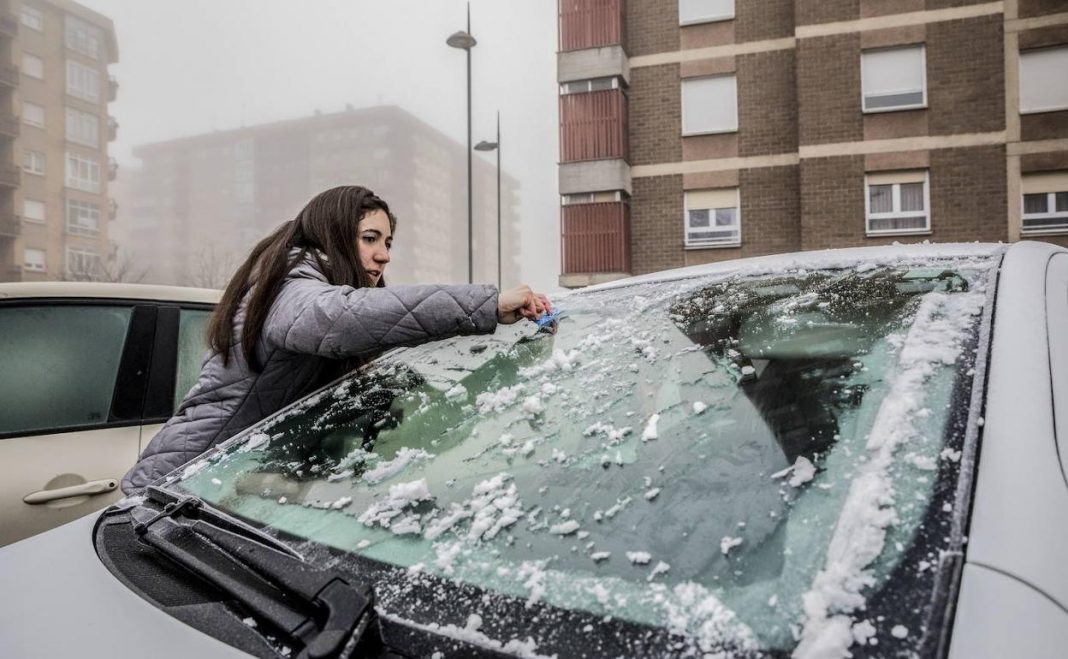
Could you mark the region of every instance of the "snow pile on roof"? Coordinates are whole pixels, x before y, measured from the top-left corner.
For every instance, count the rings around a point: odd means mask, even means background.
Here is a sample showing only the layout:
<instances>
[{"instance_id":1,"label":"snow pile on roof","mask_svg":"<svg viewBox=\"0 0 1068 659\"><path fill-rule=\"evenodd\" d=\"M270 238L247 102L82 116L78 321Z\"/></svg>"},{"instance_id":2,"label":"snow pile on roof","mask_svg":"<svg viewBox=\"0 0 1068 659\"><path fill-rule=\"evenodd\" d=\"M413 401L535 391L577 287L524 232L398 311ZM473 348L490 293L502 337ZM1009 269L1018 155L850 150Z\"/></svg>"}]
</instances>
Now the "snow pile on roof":
<instances>
[{"instance_id":1,"label":"snow pile on roof","mask_svg":"<svg viewBox=\"0 0 1068 659\"><path fill-rule=\"evenodd\" d=\"M792 655L796 658L849 657L848 648L854 643L853 622L849 614L864 607L865 599L861 592L874 583L874 577L868 567L880 554L884 545L887 527L897 520L889 471L895 450L914 437L917 413L924 407L925 383L941 364L953 364L960 355L962 339L982 309L985 295L974 292L956 294L930 293L923 298L900 353L899 369L878 412L866 445L869 459L860 466L852 483L829 546L825 566L817 575L811 588L803 597L803 626L800 642Z\"/></svg>"}]
</instances>

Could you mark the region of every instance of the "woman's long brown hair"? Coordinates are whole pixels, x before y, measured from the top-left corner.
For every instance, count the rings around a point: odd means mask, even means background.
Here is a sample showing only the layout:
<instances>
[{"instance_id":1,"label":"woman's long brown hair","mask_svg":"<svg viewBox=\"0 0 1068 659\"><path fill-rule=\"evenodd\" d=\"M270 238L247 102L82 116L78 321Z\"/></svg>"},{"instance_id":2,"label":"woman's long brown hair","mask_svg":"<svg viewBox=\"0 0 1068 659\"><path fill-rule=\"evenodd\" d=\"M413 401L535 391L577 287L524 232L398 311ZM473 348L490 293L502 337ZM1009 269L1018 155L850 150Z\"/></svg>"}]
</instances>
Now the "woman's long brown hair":
<instances>
[{"instance_id":1,"label":"woman's long brown hair","mask_svg":"<svg viewBox=\"0 0 1068 659\"><path fill-rule=\"evenodd\" d=\"M232 277L208 324L207 333L210 347L222 355L224 365L228 364L236 339L240 339L242 354L252 371L260 371L255 353L268 313L284 282L286 274L309 254L330 284L367 287L371 280L362 266L358 253L358 223L369 211L382 210L389 218L391 231L395 231L396 220L385 201L366 188L358 186L340 186L325 191L312 198L295 219L287 222L257 244ZM234 319L247 294L248 299L241 336L235 337ZM384 286L381 278L377 286Z\"/></svg>"}]
</instances>

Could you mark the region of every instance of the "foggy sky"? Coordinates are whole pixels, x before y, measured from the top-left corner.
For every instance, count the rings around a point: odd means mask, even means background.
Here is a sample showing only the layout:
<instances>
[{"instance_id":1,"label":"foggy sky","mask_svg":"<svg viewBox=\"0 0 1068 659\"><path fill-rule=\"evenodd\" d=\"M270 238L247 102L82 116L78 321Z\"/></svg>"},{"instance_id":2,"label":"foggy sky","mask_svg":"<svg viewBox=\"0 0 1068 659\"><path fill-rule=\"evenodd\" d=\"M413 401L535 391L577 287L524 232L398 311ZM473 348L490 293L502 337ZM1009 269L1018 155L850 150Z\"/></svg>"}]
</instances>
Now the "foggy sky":
<instances>
[{"instance_id":1,"label":"foggy sky","mask_svg":"<svg viewBox=\"0 0 1068 659\"><path fill-rule=\"evenodd\" d=\"M136 162L130 152L135 145L189 135L311 115L317 109L324 112L395 103L462 144L466 144L466 76L464 52L444 45L448 35L465 27L465 1L448 0L78 0L115 21L120 60L109 69L119 82L118 99L108 107L120 124L117 140L110 145L110 154L125 166ZM500 110L503 170L520 181L522 277L539 290L556 290L559 267L559 222L557 176L556 2L549 0L472 0L472 33L479 42L472 52L473 86L473 141L494 140L495 113Z\"/></svg>"}]
</instances>

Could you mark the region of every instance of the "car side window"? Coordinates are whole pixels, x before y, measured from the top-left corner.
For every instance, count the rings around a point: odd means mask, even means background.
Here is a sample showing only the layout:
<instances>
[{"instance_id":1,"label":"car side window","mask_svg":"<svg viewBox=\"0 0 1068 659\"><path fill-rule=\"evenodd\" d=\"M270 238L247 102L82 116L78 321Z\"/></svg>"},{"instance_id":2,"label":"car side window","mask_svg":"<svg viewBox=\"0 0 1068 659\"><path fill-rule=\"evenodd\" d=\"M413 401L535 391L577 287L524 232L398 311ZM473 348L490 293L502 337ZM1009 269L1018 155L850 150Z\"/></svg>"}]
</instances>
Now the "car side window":
<instances>
[{"instance_id":1,"label":"car side window","mask_svg":"<svg viewBox=\"0 0 1068 659\"><path fill-rule=\"evenodd\" d=\"M178 347L178 358L176 372L176 382L174 394L174 407L176 411L186 395L196 382L207 354L206 329L212 311L204 310L181 309L179 320Z\"/></svg>"},{"instance_id":2,"label":"car side window","mask_svg":"<svg viewBox=\"0 0 1068 659\"><path fill-rule=\"evenodd\" d=\"M108 420L124 344L132 313L129 307L61 305L49 305L0 307L0 365L0 433L28 432L102 424Z\"/></svg>"}]
</instances>

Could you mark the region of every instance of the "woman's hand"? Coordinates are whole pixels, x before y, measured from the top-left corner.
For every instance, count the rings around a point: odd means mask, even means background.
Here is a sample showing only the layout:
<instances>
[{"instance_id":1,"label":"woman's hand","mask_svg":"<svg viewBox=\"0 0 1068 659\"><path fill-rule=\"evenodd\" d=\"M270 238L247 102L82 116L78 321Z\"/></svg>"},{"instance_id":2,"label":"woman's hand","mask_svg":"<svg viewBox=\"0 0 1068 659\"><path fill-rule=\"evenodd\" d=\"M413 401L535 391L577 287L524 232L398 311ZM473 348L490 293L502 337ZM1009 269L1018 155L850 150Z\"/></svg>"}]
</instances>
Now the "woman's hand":
<instances>
[{"instance_id":1,"label":"woman's hand","mask_svg":"<svg viewBox=\"0 0 1068 659\"><path fill-rule=\"evenodd\" d=\"M498 300L498 322L505 324L512 324L523 318L535 320L551 309L551 304L546 296L534 293L528 285L522 285L499 293Z\"/></svg>"}]
</instances>

